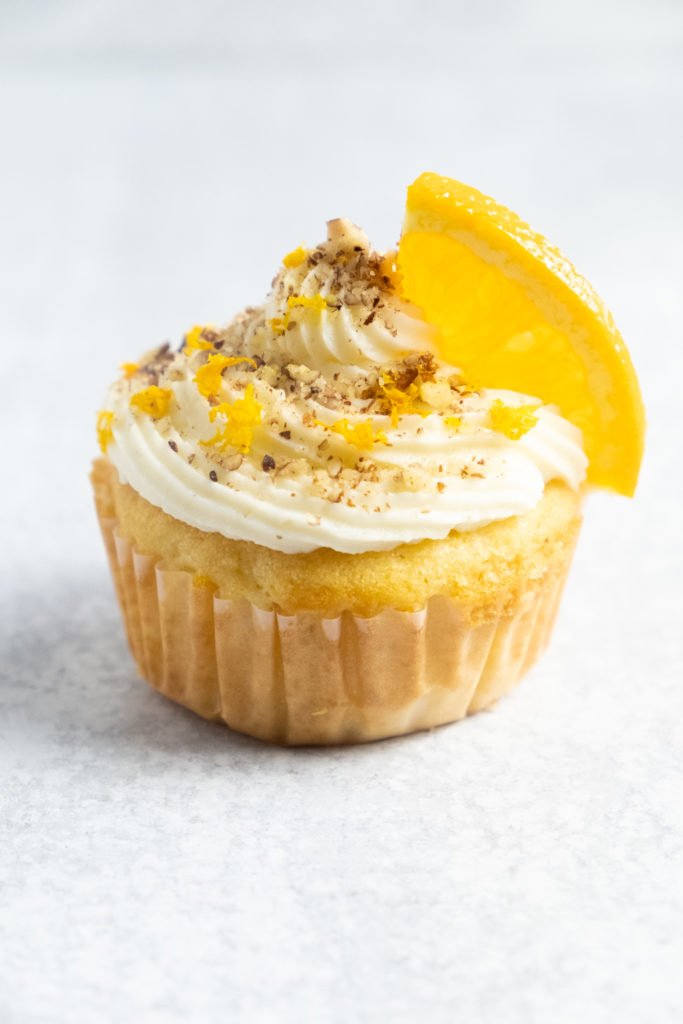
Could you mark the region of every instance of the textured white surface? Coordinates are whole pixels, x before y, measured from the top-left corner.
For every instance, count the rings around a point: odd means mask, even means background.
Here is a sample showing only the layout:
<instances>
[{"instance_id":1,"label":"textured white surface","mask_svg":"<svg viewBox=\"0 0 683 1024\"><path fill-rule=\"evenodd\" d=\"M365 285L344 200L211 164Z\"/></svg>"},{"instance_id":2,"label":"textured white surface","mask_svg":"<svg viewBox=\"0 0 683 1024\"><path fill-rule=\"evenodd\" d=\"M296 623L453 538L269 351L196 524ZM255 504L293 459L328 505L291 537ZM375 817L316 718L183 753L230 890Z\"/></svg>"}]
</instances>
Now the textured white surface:
<instances>
[{"instance_id":1,"label":"textured white surface","mask_svg":"<svg viewBox=\"0 0 683 1024\"><path fill-rule=\"evenodd\" d=\"M0 192L2 489L0 747L0 1018L4 1023L93 1021L396 1022L670 1022L683 1014L682 722L681 355L682 7L674 3L344 3L334 11L321 4L99 3L5 3L0 10L0 75L3 151ZM136 679L124 643L90 503L85 471L93 449L93 411L118 362L198 321L222 319L261 293L280 255L296 242L318 239L324 219L342 213L363 224L379 245L397 237L405 184L425 167L453 174L498 196L563 245L612 305L640 370L650 415L649 449L637 502L598 497L589 506L586 528L552 650L525 685L495 711L435 733L351 750L290 752L270 749L202 722L151 693Z\"/></svg>"}]
</instances>

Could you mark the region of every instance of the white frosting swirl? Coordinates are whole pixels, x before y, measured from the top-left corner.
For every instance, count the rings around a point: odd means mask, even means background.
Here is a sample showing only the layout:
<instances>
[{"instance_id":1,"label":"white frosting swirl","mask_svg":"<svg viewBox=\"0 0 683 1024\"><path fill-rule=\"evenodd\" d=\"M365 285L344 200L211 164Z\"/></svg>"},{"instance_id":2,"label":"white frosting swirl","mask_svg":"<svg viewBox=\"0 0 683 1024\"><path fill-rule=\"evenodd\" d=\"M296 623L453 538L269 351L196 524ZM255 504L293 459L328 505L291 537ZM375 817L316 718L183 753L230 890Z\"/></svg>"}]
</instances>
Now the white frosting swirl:
<instances>
[{"instance_id":1,"label":"white frosting swirl","mask_svg":"<svg viewBox=\"0 0 683 1024\"><path fill-rule=\"evenodd\" d=\"M374 364L385 365L410 351L437 352L438 331L423 319L420 310L391 293L385 297L380 312L367 323L372 311L360 300L354 304L335 302L338 267L324 260L311 268L306 261L295 268L287 269L278 277L265 305L266 324L286 317L288 312L287 298L292 295L308 297L319 295L328 300L331 304L316 317L305 316L295 322L293 329L287 331L282 339L274 338L274 345L265 349L267 355L285 348L294 362L353 373L357 369Z\"/></svg>"},{"instance_id":2,"label":"white frosting swirl","mask_svg":"<svg viewBox=\"0 0 683 1024\"><path fill-rule=\"evenodd\" d=\"M206 352L180 353L113 385L105 406L113 413L111 442L106 452L124 482L172 516L201 530L295 554L325 547L348 553L391 549L401 544L446 537L452 530L472 530L495 520L527 512L538 503L547 480L559 479L576 489L584 479L587 464L579 430L550 407L535 408L536 423L516 441L491 427L491 404L540 406L534 398L503 391L453 392L455 405L432 409L422 401L397 418L369 403L361 385L376 380L407 351L434 352L437 332L388 288L366 288L357 304L353 292L356 252L362 257L365 286L369 267L367 246L353 234L315 251L323 256L281 271L264 308L240 316L221 336L220 353L258 356L258 369L242 362L225 368L214 400L202 395L194 378L207 358ZM248 452L242 457L234 448L221 451L211 444L221 417L210 420L211 401L231 404L244 398L247 387L262 409ZM154 380L170 397L168 414L155 419L131 406L130 398ZM359 423L374 434L374 442L366 451L346 438ZM326 306L318 310L290 304L289 299L303 296ZM452 367L439 367L441 396ZM347 382L341 398L333 381Z\"/></svg>"}]
</instances>

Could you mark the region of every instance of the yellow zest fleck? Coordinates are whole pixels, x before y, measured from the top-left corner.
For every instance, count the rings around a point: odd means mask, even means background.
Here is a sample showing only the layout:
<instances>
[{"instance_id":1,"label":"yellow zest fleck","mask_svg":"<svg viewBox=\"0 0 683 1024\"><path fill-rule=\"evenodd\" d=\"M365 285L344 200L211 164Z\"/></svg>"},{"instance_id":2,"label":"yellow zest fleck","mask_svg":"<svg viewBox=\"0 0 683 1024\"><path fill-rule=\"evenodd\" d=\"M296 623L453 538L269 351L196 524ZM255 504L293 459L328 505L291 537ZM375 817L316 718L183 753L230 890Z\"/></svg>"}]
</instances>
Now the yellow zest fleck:
<instances>
[{"instance_id":1,"label":"yellow zest fleck","mask_svg":"<svg viewBox=\"0 0 683 1024\"><path fill-rule=\"evenodd\" d=\"M136 372L139 368L139 364L134 362L125 362L120 365L120 369L122 370L126 379L130 379Z\"/></svg>"},{"instance_id":2,"label":"yellow zest fleck","mask_svg":"<svg viewBox=\"0 0 683 1024\"><path fill-rule=\"evenodd\" d=\"M212 348L212 342L202 338L203 331L213 330L213 327L196 325L185 335L184 352L187 353L199 350L208 350Z\"/></svg>"},{"instance_id":3,"label":"yellow zest fleck","mask_svg":"<svg viewBox=\"0 0 683 1024\"><path fill-rule=\"evenodd\" d=\"M538 418L534 413L540 406L531 404L516 406L509 406L499 399L493 402L489 415L491 427L512 440L518 440L536 425Z\"/></svg>"},{"instance_id":4,"label":"yellow zest fleck","mask_svg":"<svg viewBox=\"0 0 683 1024\"><path fill-rule=\"evenodd\" d=\"M462 424L462 418L458 416L445 416L443 422L447 427L456 431L459 430Z\"/></svg>"},{"instance_id":5,"label":"yellow zest fleck","mask_svg":"<svg viewBox=\"0 0 683 1024\"><path fill-rule=\"evenodd\" d=\"M156 385L152 385L138 392L131 397L130 402L131 407L139 410L155 419L160 418L168 414L172 398L172 391L169 389L160 388Z\"/></svg>"},{"instance_id":6,"label":"yellow zest fleck","mask_svg":"<svg viewBox=\"0 0 683 1024\"><path fill-rule=\"evenodd\" d=\"M224 418L225 422L211 439L200 444L215 447L222 451L228 448L235 448L243 454L248 454L253 438L254 429L261 419L262 406L254 397L254 391L253 384L248 384L242 399L238 399L232 403L222 403L213 407L208 414L212 422L219 416Z\"/></svg>"},{"instance_id":7,"label":"yellow zest fleck","mask_svg":"<svg viewBox=\"0 0 683 1024\"><path fill-rule=\"evenodd\" d=\"M363 421L357 424L350 424L348 419L344 418L337 421L327 428L339 434L349 443L361 449L370 449L374 444L379 443L387 445L388 441L384 432L380 431L375 432L371 420Z\"/></svg>"},{"instance_id":8,"label":"yellow zest fleck","mask_svg":"<svg viewBox=\"0 0 683 1024\"><path fill-rule=\"evenodd\" d=\"M318 293L312 296L294 295L289 297L287 301L288 308L284 316L272 318L268 322L270 328L275 335L281 335L285 333L291 322L291 310L297 308L309 309L315 312L323 312L329 308L326 299Z\"/></svg>"},{"instance_id":9,"label":"yellow zest fleck","mask_svg":"<svg viewBox=\"0 0 683 1024\"><path fill-rule=\"evenodd\" d=\"M216 396L220 390L223 370L228 366L245 363L256 366L255 361L248 357L230 357L219 354L210 355L205 364L199 368L195 376L194 380L201 395L207 398Z\"/></svg>"},{"instance_id":10,"label":"yellow zest fleck","mask_svg":"<svg viewBox=\"0 0 683 1024\"><path fill-rule=\"evenodd\" d=\"M287 305L289 309L300 307L318 312L322 312L328 309L328 305L326 300L319 292L311 296L297 295L290 296L287 301Z\"/></svg>"},{"instance_id":11,"label":"yellow zest fleck","mask_svg":"<svg viewBox=\"0 0 683 1024\"><path fill-rule=\"evenodd\" d=\"M284 317L277 317L269 320L269 326L275 335L279 335L284 334L289 324L290 320L289 313L286 313Z\"/></svg>"},{"instance_id":12,"label":"yellow zest fleck","mask_svg":"<svg viewBox=\"0 0 683 1024\"><path fill-rule=\"evenodd\" d=\"M112 426L114 415L113 411L102 410L97 413L97 420L96 427L98 443L102 454L106 453L107 449L113 438Z\"/></svg>"},{"instance_id":13,"label":"yellow zest fleck","mask_svg":"<svg viewBox=\"0 0 683 1024\"><path fill-rule=\"evenodd\" d=\"M284 256L282 261L284 266L287 268L293 268L300 265L306 258L308 254L306 249L302 246L299 246Z\"/></svg>"},{"instance_id":14,"label":"yellow zest fleck","mask_svg":"<svg viewBox=\"0 0 683 1024\"><path fill-rule=\"evenodd\" d=\"M419 388L416 383L412 383L404 390L395 387L390 376L385 374L383 385L380 390L380 397L389 402L392 427L396 427L401 416L415 414L424 417L428 416L432 410L428 409L423 409L416 405L419 400Z\"/></svg>"}]
</instances>

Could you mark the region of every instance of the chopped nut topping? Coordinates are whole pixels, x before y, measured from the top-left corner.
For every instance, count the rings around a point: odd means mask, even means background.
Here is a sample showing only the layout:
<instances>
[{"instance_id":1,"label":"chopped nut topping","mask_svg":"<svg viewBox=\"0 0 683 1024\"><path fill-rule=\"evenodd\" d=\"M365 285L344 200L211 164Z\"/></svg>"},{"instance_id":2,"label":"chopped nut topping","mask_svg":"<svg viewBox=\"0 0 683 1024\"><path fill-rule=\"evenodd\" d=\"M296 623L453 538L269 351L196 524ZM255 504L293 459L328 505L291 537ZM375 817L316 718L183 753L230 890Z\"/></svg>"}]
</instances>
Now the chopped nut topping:
<instances>
[{"instance_id":1,"label":"chopped nut topping","mask_svg":"<svg viewBox=\"0 0 683 1024\"><path fill-rule=\"evenodd\" d=\"M328 241L312 250L299 246L286 255L265 307L248 307L224 328L197 326L188 331L178 353L164 343L135 363L123 364L124 377L116 385L137 412L157 418L173 413L172 431L165 423L159 433L172 451L185 453L188 439L182 428L184 418L206 438L185 458L204 476L229 488L240 486L241 478L228 476L243 466L250 481L258 470L268 473L284 500L302 495L375 513L392 508L392 495L419 494L405 504L415 510L429 503L428 496L447 492L454 477L484 477L484 459L474 458L462 464L463 440L454 433L481 429L482 416L470 418L480 407L465 400L476 393L451 366L443 366L431 352L401 351L400 343L393 346L394 356L369 366L365 357L335 367L332 342L342 341L347 318L336 314L346 309L350 326L346 339L351 357L365 326L367 339L388 343L400 330L399 276L395 252L384 257L371 250L366 236L348 221L340 219L328 223ZM487 425L515 440L536 424L536 406L510 407L495 402ZM322 315L321 330L333 329L329 351L319 361L308 346ZM103 452L111 442L114 412L103 410L98 417L98 438Z\"/></svg>"},{"instance_id":2,"label":"chopped nut topping","mask_svg":"<svg viewBox=\"0 0 683 1024\"><path fill-rule=\"evenodd\" d=\"M412 464L403 468L402 475L404 486L409 491L415 492L429 489L431 481L431 476L429 472L417 464Z\"/></svg>"},{"instance_id":3,"label":"chopped nut topping","mask_svg":"<svg viewBox=\"0 0 683 1024\"><path fill-rule=\"evenodd\" d=\"M452 400L451 388L446 380L440 381L421 381L419 388L420 397L424 402L432 408L440 411L448 408Z\"/></svg>"},{"instance_id":4,"label":"chopped nut topping","mask_svg":"<svg viewBox=\"0 0 683 1024\"><path fill-rule=\"evenodd\" d=\"M320 376L320 372L306 366L289 363L285 368L286 372L293 380L301 382L305 384L310 384L317 380Z\"/></svg>"},{"instance_id":5,"label":"chopped nut topping","mask_svg":"<svg viewBox=\"0 0 683 1024\"><path fill-rule=\"evenodd\" d=\"M338 218L327 221L327 237L329 243L336 243L340 246L339 255L350 249L356 252L361 252L369 249L369 241L365 232L346 218Z\"/></svg>"}]
</instances>

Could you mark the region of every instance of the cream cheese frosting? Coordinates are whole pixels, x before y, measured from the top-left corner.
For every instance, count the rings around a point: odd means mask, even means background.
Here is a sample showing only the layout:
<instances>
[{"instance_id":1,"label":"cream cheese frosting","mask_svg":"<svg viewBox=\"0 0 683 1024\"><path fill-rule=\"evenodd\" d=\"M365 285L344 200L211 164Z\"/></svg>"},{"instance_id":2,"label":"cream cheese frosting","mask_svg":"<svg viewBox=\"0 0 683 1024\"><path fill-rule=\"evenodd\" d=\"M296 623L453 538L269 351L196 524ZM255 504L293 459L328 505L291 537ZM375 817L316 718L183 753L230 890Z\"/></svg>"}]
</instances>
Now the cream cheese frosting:
<instances>
[{"instance_id":1,"label":"cream cheese frosting","mask_svg":"<svg viewBox=\"0 0 683 1024\"><path fill-rule=\"evenodd\" d=\"M453 530L469 530L531 510L540 499L547 481L557 479L577 489L585 478L587 464L580 431L551 407L520 393L473 388L438 358L438 332L398 293L392 261L372 251L363 233L345 220L328 224L328 241L310 251L300 249L286 257L264 305L241 313L224 329L194 328L177 354L164 346L127 370L109 391L100 420L100 442L123 482L172 516L201 530L295 554L325 547L348 553L391 549L405 543L444 538Z\"/></svg>"}]
</instances>

